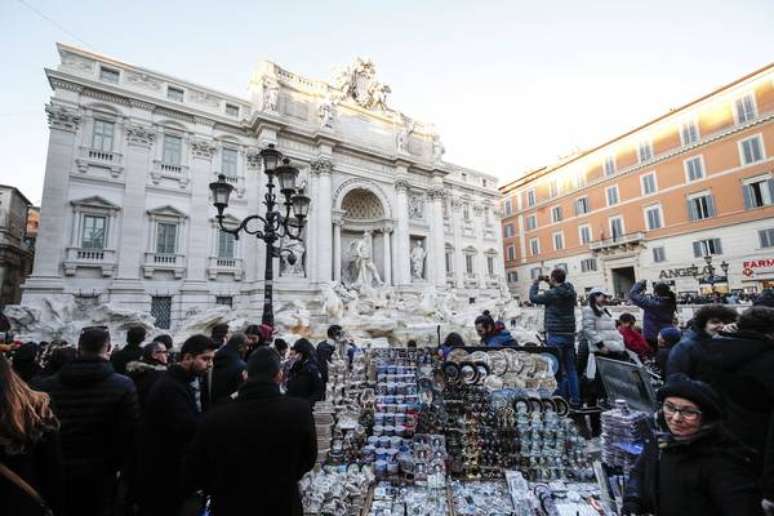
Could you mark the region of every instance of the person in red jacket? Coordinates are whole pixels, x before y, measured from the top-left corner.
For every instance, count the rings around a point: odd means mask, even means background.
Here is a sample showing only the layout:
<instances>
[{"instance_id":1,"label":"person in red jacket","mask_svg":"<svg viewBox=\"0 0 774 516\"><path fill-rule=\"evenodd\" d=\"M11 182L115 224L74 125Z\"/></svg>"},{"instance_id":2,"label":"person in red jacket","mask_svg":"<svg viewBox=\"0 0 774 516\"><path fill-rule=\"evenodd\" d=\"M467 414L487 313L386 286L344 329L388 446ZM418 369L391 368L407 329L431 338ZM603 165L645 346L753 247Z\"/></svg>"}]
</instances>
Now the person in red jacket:
<instances>
[{"instance_id":1,"label":"person in red jacket","mask_svg":"<svg viewBox=\"0 0 774 516\"><path fill-rule=\"evenodd\" d=\"M647 359L651 358L653 352L645 339L641 333L637 332L634 328L637 319L630 313L623 313L619 318L619 324L618 329L624 339L625 347L637 354L638 358L643 362Z\"/></svg>"}]
</instances>

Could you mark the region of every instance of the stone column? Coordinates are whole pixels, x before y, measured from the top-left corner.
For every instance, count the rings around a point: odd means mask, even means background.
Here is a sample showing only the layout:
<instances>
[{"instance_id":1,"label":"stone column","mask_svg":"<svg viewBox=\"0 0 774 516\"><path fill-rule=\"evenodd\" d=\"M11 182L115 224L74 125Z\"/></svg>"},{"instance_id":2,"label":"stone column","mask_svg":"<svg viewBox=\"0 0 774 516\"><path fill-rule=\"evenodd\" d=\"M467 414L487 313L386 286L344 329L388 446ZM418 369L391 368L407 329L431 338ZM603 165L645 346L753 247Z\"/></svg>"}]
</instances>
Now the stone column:
<instances>
[{"instance_id":1,"label":"stone column","mask_svg":"<svg viewBox=\"0 0 774 516\"><path fill-rule=\"evenodd\" d=\"M242 234L239 239L238 244L243 266L245 273L245 285L242 286L243 294L249 294L256 281L263 278L263 253L264 243L253 236ZM247 203L247 214L260 213L262 208L261 185L265 177L262 170L259 147L251 147L245 151L245 184Z\"/></svg>"},{"instance_id":2,"label":"stone column","mask_svg":"<svg viewBox=\"0 0 774 516\"><path fill-rule=\"evenodd\" d=\"M397 204L396 215L398 222L395 237L396 269L394 275L396 286L408 286L411 284L410 263L410 242L408 206L408 199L407 192L409 188L409 182L404 176L395 181L395 186L397 193Z\"/></svg>"},{"instance_id":3,"label":"stone column","mask_svg":"<svg viewBox=\"0 0 774 516\"><path fill-rule=\"evenodd\" d=\"M333 261L332 220L332 180L333 164L331 160L325 157L321 157L311 163L311 169L313 173L318 175L317 190L314 201L320 209L315 212L319 220L316 238L316 252L318 272L317 278L319 282L330 282L332 277Z\"/></svg>"},{"instance_id":4,"label":"stone column","mask_svg":"<svg viewBox=\"0 0 774 516\"><path fill-rule=\"evenodd\" d=\"M390 241L392 229L391 227L387 226L382 230L383 239L384 265L384 284L388 286L392 284L392 265L391 267L392 255Z\"/></svg>"},{"instance_id":5,"label":"stone column","mask_svg":"<svg viewBox=\"0 0 774 516\"><path fill-rule=\"evenodd\" d=\"M428 281L439 287L443 287L446 283L445 260L444 254L445 250L444 221L443 223L443 200L445 193L442 186L438 185L429 192L431 201L430 224L430 238L427 265L429 269Z\"/></svg>"},{"instance_id":6,"label":"stone column","mask_svg":"<svg viewBox=\"0 0 774 516\"><path fill-rule=\"evenodd\" d=\"M334 245L333 250L333 279L337 282L341 282L341 268L342 258L341 235L341 221L334 221L333 225L334 232L333 241Z\"/></svg>"},{"instance_id":7,"label":"stone column","mask_svg":"<svg viewBox=\"0 0 774 516\"><path fill-rule=\"evenodd\" d=\"M68 244L69 235L66 231L69 207L68 203L69 183L69 174L74 162L74 153L77 147L76 138L81 121L81 115L78 110L53 103L45 106L50 130L48 150L41 206L40 223L33 268L33 278L27 284L32 284L34 280L53 279L61 280L60 264L63 260L63 253Z\"/></svg>"},{"instance_id":8,"label":"stone column","mask_svg":"<svg viewBox=\"0 0 774 516\"><path fill-rule=\"evenodd\" d=\"M462 228L461 205L461 200L456 197L450 199L451 217L451 222L454 233L453 240L454 249L452 259L454 269L453 274L455 285L458 287L464 287L465 265L465 260L463 251Z\"/></svg>"}]
</instances>

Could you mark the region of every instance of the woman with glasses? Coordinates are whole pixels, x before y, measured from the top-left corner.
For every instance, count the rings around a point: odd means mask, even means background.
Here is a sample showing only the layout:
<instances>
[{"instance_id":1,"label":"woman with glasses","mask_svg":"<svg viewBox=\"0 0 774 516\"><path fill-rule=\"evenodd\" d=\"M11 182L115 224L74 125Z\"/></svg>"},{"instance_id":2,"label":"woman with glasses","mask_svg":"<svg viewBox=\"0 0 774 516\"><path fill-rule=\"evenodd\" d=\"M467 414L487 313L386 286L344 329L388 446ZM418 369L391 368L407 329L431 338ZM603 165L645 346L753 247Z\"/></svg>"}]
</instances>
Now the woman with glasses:
<instances>
[{"instance_id":1,"label":"woman with glasses","mask_svg":"<svg viewBox=\"0 0 774 516\"><path fill-rule=\"evenodd\" d=\"M623 514L654 514L658 516L725 515L762 515L760 491L757 486L750 450L731 437L724 429L725 409L721 399L707 384L693 380L684 375L673 375L658 393L660 408L656 414L656 436L648 443L631 471L624 498Z\"/></svg>"}]
</instances>

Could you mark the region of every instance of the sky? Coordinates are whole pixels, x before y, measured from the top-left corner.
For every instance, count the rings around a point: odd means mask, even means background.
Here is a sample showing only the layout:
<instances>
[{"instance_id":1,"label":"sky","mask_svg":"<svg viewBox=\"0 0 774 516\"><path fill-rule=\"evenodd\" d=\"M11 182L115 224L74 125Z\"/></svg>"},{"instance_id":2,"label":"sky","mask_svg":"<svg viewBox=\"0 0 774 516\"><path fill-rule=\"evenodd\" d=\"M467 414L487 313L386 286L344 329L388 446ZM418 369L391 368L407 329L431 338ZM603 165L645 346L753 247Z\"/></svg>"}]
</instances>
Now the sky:
<instances>
[{"instance_id":1,"label":"sky","mask_svg":"<svg viewBox=\"0 0 774 516\"><path fill-rule=\"evenodd\" d=\"M58 65L55 42L70 44L245 98L249 78L257 60L268 59L299 75L330 81L336 68L350 63L357 56L373 58L378 79L392 87L389 105L415 118L436 124L446 149L445 160L494 174L504 183L529 170L555 161L559 156L600 143L774 61L774 0L595 1L555 0L551 2L478 0L228 1L0 0L0 68L3 78L0 94L0 183L15 185L35 204L40 202L49 134L43 108L52 94L42 69Z\"/></svg>"}]
</instances>

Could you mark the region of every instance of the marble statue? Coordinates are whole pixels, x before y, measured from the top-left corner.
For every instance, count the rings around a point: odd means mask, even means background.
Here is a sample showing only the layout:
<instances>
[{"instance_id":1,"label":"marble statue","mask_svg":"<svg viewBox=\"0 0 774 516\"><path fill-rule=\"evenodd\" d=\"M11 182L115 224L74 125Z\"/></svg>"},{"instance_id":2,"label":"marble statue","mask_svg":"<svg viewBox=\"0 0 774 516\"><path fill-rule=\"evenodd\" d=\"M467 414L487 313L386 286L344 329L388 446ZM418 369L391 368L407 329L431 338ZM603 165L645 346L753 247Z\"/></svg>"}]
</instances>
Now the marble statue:
<instances>
[{"instance_id":1,"label":"marble statue","mask_svg":"<svg viewBox=\"0 0 774 516\"><path fill-rule=\"evenodd\" d=\"M427 254L423 246L422 241L417 240L410 252L410 262L412 279L419 280L424 279L424 272L425 258Z\"/></svg>"},{"instance_id":2,"label":"marble statue","mask_svg":"<svg viewBox=\"0 0 774 516\"><path fill-rule=\"evenodd\" d=\"M269 82L265 82L263 89L263 111L269 111L276 112L278 108L279 87L275 84Z\"/></svg>"},{"instance_id":3,"label":"marble statue","mask_svg":"<svg viewBox=\"0 0 774 516\"><path fill-rule=\"evenodd\" d=\"M424 219L424 202L423 197L419 194L411 194L408 199L408 203L409 217L412 219Z\"/></svg>"},{"instance_id":4,"label":"marble statue","mask_svg":"<svg viewBox=\"0 0 774 516\"><path fill-rule=\"evenodd\" d=\"M333 129L334 125L335 109L334 101L330 97L326 97L320 105L318 111L318 116L319 114L321 128L326 129Z\"/></svg>"},{"instance_id":5,"label":"marble statue","mask_svg":"<svg viewBox=\"0 0 774 516\"><path fill-rule=\"evenodd\" d=\"M340 92L341 97L354 100L361 107L372 110L387 110L387 97L391 90L389 86L376 80L375 64L369 59L357 58L352 66L347 67L341 71L335 81L336 87Z\"/></svg>"},{"instance_id":6,"label":"marble statue","mask_svg":"<svg viewBox=\"0 0 774 516\"><path fill-rule=\"evenodd\" d=\"M432 138L432 156L433 162L440 162L444 153L445 153L445 149L440 140L440 136L438 134L434 134Z\"/></svg>"},{"instance_id":7,"label":"marble statue","mask_svg":"<svg viewBox=\"0 0 774 516\"><path fill-rule=\"evenodd\" d=\"M396 138L397 148L398 152L409 154L409 139L410 135L414 132L415 128L415 122L411 121L407 121L405 125L401 129L398 133Z\"/></svg>"},{"instance_id":8,"label":"marble statue","mask_svg":"<svg viewBox=\"0 0 774 516\"><path fill-rule=\"evenodd\" d=\"M375 284L380 286L382 283L380 276L372 258L373 240L370 232L364 231L362 238L355 241L351 244L350 248L352 279L352 287L371 287Z\"/></svg>"},{"instance_id":9,"label":"marble statue","mask_svg":"<svg viewBox=\"0 0 774 516\"><path fill-rule=\"evenodd\" d=\"M292 252L295 259L291 259L288 253L281 253L282 266L281 270L284 275L300 277L304 277L304 261L305 247L304 242L292 239L286 239L282 248Z\"/></svg>"}]
</instances>

